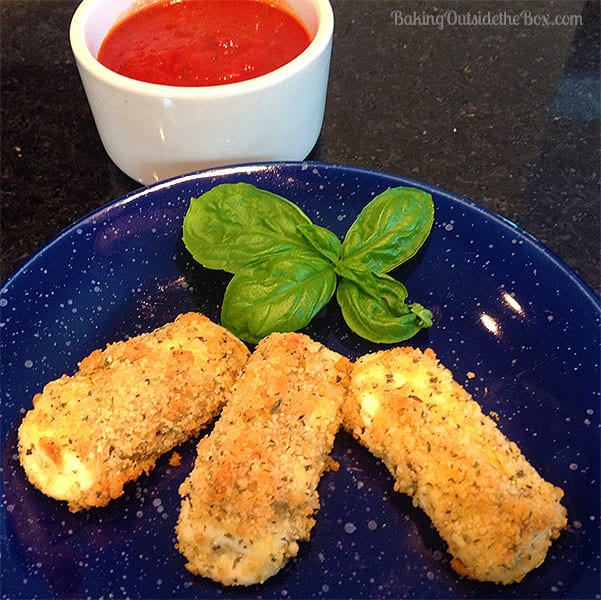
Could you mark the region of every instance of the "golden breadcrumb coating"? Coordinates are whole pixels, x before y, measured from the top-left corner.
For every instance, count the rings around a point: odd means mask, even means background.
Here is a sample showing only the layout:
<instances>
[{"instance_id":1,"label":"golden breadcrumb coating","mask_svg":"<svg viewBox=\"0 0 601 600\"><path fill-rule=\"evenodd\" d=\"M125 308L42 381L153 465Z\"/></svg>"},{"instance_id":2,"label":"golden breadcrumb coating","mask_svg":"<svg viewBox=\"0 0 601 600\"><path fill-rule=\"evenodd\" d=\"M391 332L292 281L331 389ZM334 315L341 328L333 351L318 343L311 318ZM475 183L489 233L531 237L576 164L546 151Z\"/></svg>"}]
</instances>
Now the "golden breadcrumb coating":
<instances>
[{"instance_id":1,"label":"golden breadcrumb coating","mask_svg":"<svg viewBox=\"0 0 601 600\"><path fill-rule=\"evenodd\" d=\"M262 582L279 571L298 551L298 541L309 539L319 501L317 489L322 473L334 463L329 457L341 419L340 410L348 382L350 361L302 334L292 333L282 334L274 333L260 342L239 379L213 431L198 443L198 454L193 471L179 489L183 499L176 531L178 540L177 547L188 561L186 566L192 573L205 576L227 585L249 585Z\"/></svg>"},{"instance_id":2,"label":"golden breadcrumb coating","mask_svg":"<svg viewBox=\"0 0 601 600\"><path fill-rule=\"evenodd\" d=\"M440 364L431 350L424 352L409 348L395 348L362 357L354 364L348 396L343 408L343 426L385 464L395 478L395 490L411 495L414 503L425 511L446 543L453 558L451 565L459 574L478 580L507 584L518 581L544 561L548 549L566 525L566 510L561 504L562 490L543 480L522 454L516 444L507 439L462 386L453 380L451 372Z\"/></svg>"},{"instance_id":3,"label":"golden breadcrumb coating","mask_svg":"<svg viewBox=\"0 0 601 600\"><path fill-rule=\"evenodd\" d=\"M71 512L105 505L112 499L120 496L126 483L151 470L161 455L193 436L216 417L235 378L248 359L250 354L245 345L225 329L198 313L187 313L157 330L94 351L80 362L78 371L72 376L64 376L47 384L33 399L34 408L26 413L18 433L19 458L31 483L50 497L66 501Z\"/></svg>"}]
</instances>

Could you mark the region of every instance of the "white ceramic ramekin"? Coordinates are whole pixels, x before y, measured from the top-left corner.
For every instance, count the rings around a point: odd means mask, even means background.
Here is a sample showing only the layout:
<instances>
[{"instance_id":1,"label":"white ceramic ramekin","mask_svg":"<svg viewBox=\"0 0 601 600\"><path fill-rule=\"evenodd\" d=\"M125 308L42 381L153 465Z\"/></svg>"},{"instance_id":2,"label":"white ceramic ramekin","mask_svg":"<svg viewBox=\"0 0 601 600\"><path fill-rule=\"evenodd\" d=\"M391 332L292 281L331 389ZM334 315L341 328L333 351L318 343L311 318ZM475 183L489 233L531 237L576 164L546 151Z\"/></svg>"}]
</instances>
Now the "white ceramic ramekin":
<instances>
[{"instance_id":1,"label":"white ceramic ramekin","mask_svg":"<svg viewBox=\"0 0 601 600\"><path fill-rule=\"evenodd\" d=\"M332 10L328 0L286 0L282 3L304 23L313 38L307 49L289 63L267 74L249 80L216 86L182 87L153 84L134 80L115 73L97 61L96 56L104 36L116 21L140 4L140 0L83 0L74 14L70 29L71 47L101 140L111 160L129 176L145 184L195 170L230 164L265 161L303 160L315 145L322 127L326 97L334 22Z\"/></svg>"}]
</instances>

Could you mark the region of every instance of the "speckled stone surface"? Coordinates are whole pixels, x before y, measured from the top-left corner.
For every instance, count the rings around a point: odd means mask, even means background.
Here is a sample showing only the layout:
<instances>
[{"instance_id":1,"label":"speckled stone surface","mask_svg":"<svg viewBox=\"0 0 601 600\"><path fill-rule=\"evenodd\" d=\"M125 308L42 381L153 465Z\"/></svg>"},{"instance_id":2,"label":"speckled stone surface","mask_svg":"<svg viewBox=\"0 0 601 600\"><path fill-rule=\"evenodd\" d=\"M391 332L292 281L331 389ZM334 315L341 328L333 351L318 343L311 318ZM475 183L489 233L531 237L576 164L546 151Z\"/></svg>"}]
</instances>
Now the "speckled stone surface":
<instances>
[{"instance_id":1,"label":"speckled stone surface","mask_svg":"<svg viewBox=\"0 0 601 600\"><path fill-rule=\"evenodd\" d=\"M600 292L599 83L599 2L518 0L506 4L469 0L459 3L398 0L333 0L336 24L327 108L322 135L310 159L380 169L434 184L486 206L533 234L571 266L594 290ZM10 0L1 2L1 134L2 279L60 230L91 210L139 187L112 164L100 144L68 43L68 23L78 3L74 0ZM565 24L552 26L536 25L534 17L565 18ZM506 19L504 24L490 25L483 20L488 15Z\"/></svg>"}]
</instances>

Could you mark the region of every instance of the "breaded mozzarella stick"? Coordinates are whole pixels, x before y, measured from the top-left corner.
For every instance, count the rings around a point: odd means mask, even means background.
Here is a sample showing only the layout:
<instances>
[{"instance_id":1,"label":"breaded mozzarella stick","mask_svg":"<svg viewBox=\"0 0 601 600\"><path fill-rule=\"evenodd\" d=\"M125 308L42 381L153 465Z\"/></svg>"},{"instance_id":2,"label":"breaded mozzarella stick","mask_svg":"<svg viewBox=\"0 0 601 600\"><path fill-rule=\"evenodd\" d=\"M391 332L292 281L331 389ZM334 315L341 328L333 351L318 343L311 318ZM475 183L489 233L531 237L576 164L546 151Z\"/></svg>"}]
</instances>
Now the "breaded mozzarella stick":
<instances>
[{"instance_id":1,"label":"breaded mozzarella stick","mask_svg":"<svg viewBox=\"0 0 601 600\"><path fill-rule=\"evenodd\" d=\"M561 504L562 490L545 481L528 462L515 444L507 439L462 386L454 381L451 372L439 364L431 349L424 353L410 348L397 348L361 357L354 365L349 392L343 410L343 426L385 464L395 479L395 490L411 495L414 505L421 507L431 519L453 557L451 565L459 574L478 580L507 584L518 581L544 561L548 549L566 525L566 510Z\"/></svg>"},{"instance_id":2,"label":"breaded mozzarella stick","mask_svg":"<svg viewBox=\"0 0 601 600\"><path fill-rule=\"evenodd\" d=\"M249 585L262 582L279 571L298 551L298 541L309 539L319 501L317 489L322 473L332 465L329 456L341 420L340 409L348 382L349 360L301 334L275 334L268 336L260 342L235 386L232 394L212 432L200 441L194 469L181 487L182 502L179 520L176 528L178 549L188 561L186 566L192 573L202 575L227 585Z\"/></svg>"},{"instance_id":3,"label":"breaded mozzarella stick","mask_svg":"<svg viewBox=\"0 0 601 600\"><path fill-rule=\"evenodd\" d=\"M111 499L121 496L125 484L153 468L157 459L164 453L193 436L216 417L235 378L248 359L249 352L245 345L223 328L198 313L187 313L161 328L125 341L110 344L103 350L96 350L81 361L78 371L72 376L64 376L47 384L33 399L34 408L26 414L18 432L19 458L31 483L50 497L66 501L71 511L106 505Z\"/></svg>"}]
</instances>

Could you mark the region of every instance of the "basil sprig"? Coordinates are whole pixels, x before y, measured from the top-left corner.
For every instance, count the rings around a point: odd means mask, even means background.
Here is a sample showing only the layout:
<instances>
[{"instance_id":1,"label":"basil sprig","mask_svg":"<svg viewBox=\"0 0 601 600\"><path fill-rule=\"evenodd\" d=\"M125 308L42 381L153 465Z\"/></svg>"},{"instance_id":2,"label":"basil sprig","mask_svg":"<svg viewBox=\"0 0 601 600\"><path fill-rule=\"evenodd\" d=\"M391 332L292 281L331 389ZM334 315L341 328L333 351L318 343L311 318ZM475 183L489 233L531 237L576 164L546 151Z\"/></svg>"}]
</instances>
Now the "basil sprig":
<instances>
[{"instance_id":1,"label":"basil sprig","mask_svg":"<svg viewBox=\"0 0 601 600\"><path fill-rule=\"evenodd\" d=\"M408 292L403 284L386 274L415 255L430 233L433 224L434 210L430 194L413 188L399 187L388 189L366 205L341 241L332 231L313 223L299 207L285 198L245 183L219 185L199 197L192 198L183 222L183 241L195 260L205 267L234 273L223 296L221 323L246 342L255 343L273 331L294 331L304 328L335 294L347 325L357 334L373 342L394 343L409 339L421 329L432 325L432 312L417 303L407 303Z\"/></svg>"}]
</instances>

